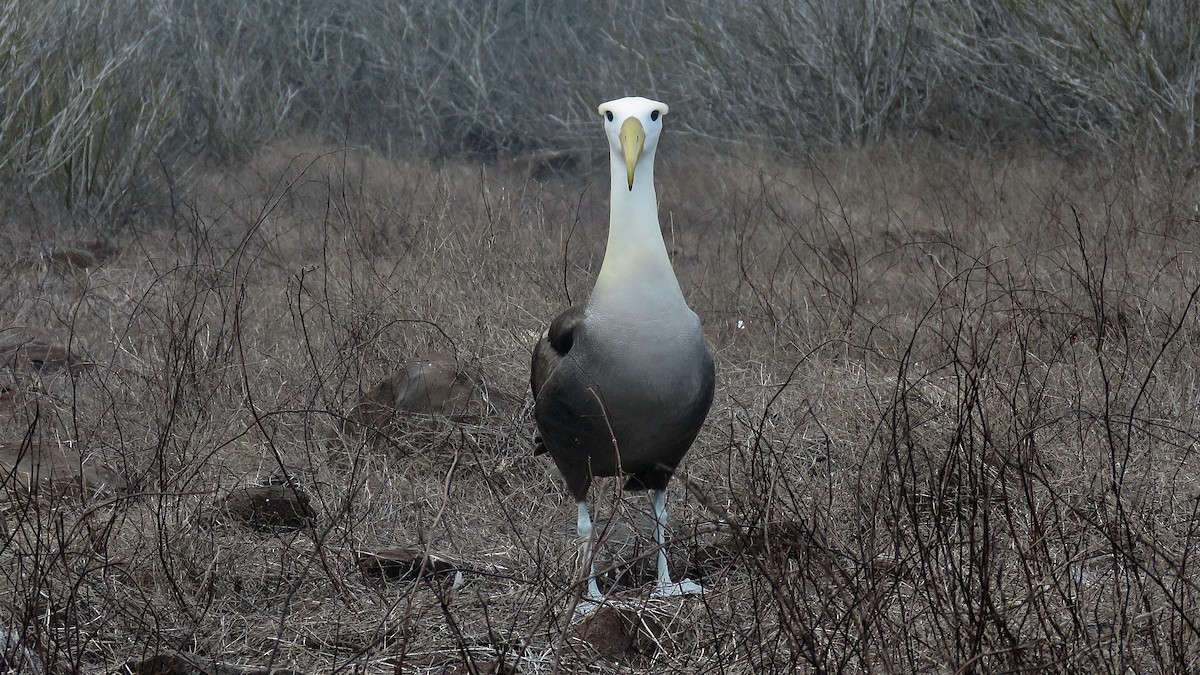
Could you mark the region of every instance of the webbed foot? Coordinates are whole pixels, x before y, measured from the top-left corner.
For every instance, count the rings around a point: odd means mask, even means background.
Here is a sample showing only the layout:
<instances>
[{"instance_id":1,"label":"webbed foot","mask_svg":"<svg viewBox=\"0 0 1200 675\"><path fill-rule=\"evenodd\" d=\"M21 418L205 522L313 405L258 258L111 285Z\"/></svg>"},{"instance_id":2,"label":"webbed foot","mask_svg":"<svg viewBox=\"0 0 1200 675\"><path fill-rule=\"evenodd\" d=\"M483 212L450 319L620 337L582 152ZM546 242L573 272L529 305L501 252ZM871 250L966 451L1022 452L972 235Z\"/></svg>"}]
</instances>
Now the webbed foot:
<instances>
[{"instance_id":1,"label":"webbed foot","mask_svg":"<svg viewBox=\"0 0 1200 675\"><path fill-rule=\"evenodd\" d=\"M688 579L684 579L680 581L671 583L661 583L657 584L650 597L658 598L703 594L704 590L702 586Z\"/></svg>"}]
</instances>

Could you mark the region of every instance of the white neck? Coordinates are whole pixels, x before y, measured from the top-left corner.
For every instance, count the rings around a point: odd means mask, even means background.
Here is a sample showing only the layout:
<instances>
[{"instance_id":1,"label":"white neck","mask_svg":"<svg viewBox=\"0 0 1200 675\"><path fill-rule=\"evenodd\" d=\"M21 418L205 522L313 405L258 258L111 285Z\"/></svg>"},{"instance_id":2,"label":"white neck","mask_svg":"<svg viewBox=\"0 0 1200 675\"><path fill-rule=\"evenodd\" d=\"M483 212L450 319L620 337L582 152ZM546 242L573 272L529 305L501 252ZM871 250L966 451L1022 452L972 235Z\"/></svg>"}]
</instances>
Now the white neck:
<instances>
[{"instance_id":1,"label":"white neck","mask_svg":"<svg viewBox=\"0 0 1200 675\"><path fill-rule=\"evenodd\" d=\"M639 161L632 190L628 186L626 169L622 160L615 152L610 154L610 172L611 176L609 233L605 257L593 293L593 298L633 291L651 292L665 299L672 296L682 300L682 294L672 268L660 229L653 172L654 153L651 148Z\"/></svg>"}]
</instances>

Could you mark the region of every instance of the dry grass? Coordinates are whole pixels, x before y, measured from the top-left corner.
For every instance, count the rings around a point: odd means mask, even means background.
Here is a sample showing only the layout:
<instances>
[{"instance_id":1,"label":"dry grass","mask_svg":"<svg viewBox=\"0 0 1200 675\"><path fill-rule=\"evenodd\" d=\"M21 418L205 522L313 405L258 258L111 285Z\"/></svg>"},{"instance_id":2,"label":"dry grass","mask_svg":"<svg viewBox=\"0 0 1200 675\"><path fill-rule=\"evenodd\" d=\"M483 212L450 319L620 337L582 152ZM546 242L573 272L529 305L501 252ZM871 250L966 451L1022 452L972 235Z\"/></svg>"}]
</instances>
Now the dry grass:
<instances>
[{"instance_id":1,"label":"dry grass","mask_svg":"<svg viewBox=\"0 0 1200 675\"><path fill-rule=\"evenodd\" d=\"M392 0L231 0L218 4L181 0L125 0L118 5L65 0L0 3L0 177L18 199L119 216L140 208L168 171L185 171L198 157L242 163L270 141L310 132L394 154L409 146L444 157L494 160L532 151L602 151L593 123L596 103L625 93L646 92L673 105L672 133L710 146L753 137L797 156L811 149L930 137L976 149L1034 144L1068 157L1102 157L1136 148L1146 158L1187 171L1196 171L1200 57L1193 38L1200 30L1200 6L1190 0L1042 0L1035 4L996 0L881 0L842 2L751 0L642 0L629 7L596 0L532 4L524 0L432 0L398 9Z\"/></svg>"},{"instance_id":2,"label":"dry grass","mask_svg":"<svg viewBox=\"0 0 1200 675\"><path fill-rule=\"evenodd\" d=\"M847 151L801 164L664 152L659 196L681 284L703 319L718 361L719 387L712 414L671 493L675 570L716 541L727 554L692 571L706 574L706 597L647 602L644 586L616 592L662 628L657 655L632 655L618 667L571 635L574 509L549 461L532 457L527 404L469 421L417 420L397 424L381 442L334 433L356 396L404 359L439 351L477 368L497 390L524 395L531 338L556 310L585 296L603 251L606 187L594 166L541 184L496 166L397 160L295 140L269 147L237 170L211 171L191 189L117 227L98 227L117 253L90 268L55 265L51 254L96 237L97 225L9 211L0 248L0 323L53 337L96 365L75 377L7 368L0 442L60 443L125 474L129 492L59 496L6 489L0 528L0 598L7 617L55 672L107 672L155 653L182 650L229 662L313 672L443 672L446 663L505 661L521 672L606 672L974 671L1044 668L1109 672L1182 671L1199 668L1197 537L1200 533L1198 425L1195 187L1126 169L1116 173L1020 155L986 158L925 147ZM269 482L292 485L310 494L317 518L299 532L249 529L218 507L231 489ZM380 582L357 569L356 551L421 546L465 565L464 582ZM620 541L645 498L618 499L607 480L596 489L597 511ZM624 565L646 545L610 543Z\"/></svg>"}]
</instances>

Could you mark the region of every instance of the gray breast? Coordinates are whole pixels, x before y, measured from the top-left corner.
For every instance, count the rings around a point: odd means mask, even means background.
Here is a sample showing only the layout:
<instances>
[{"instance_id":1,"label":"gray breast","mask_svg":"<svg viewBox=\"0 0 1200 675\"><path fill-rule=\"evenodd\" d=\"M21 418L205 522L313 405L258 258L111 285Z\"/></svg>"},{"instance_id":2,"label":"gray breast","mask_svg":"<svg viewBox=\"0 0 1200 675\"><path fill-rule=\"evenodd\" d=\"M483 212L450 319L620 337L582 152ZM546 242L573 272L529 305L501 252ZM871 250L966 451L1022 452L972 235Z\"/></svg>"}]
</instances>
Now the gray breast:
<instances>
[{"instance_id":1,"label":"gray breast","mask_svg":"<svg viewBox=\"0 0 1200 675\"><path fill-rule=\"evenodd\" d=\"M585 379L591 382L603 406L621 451L622 471L631 474L647 470L659 463L675 466L691 444L711 404L713 384L713 364L697 316L684 306L684 313L646 315L605 321L587 320L572 355Z\"/></svg>"}]
</instances>

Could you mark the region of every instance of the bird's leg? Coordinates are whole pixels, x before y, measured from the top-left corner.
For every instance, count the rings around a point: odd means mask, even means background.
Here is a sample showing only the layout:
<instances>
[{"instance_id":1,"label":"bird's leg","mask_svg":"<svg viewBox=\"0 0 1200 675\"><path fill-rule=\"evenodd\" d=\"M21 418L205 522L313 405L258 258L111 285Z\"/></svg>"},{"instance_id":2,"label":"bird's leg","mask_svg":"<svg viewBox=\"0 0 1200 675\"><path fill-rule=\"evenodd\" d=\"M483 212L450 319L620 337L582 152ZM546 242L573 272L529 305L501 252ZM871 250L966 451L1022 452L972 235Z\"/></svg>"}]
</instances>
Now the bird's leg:
<instances>
[{"instance_id":1,"label":"bird's leg","mask_svg":"<svg viewBox=\"0 0 1200 675\"><path fill-rule=\"evenodd\" d=\"M595 576L593 546L593 525L585 501L581 499L578 503L577 530L578 536L583 544L583 553L584 563L587 567L588 579L588 586L585 599L598 602L604 598L599 591Z\"/></svg>"},{"instance_id":2,"label":"bird's leg","mask_svg":"<svg viewBox=\"0 0 1200 675\"><path fill-rule=\"evenodd\" d=\"M665 489L654 490L653 505L655 538L658 550L658 563L656 587L652 594L655 597L662 597L702 593L704 588L687 578L677 583L671 581L665 549L665 533L667 521L667 514L665 506L666 493Z\"/></svg>"},{"instance_id":3,"label":"bird's leg","mask_svg":"<svg viewBox=\"0 0 1200 675\"><path fill-rule=\"evenodd\" d=\"M657 549L657 583L659 590L672 585L670 577L667 558L665 552L665 531L667 520L667 515L665 507L665 490L655 490L653 498L654 532Z\"/></svg>"}]
</instances>

